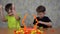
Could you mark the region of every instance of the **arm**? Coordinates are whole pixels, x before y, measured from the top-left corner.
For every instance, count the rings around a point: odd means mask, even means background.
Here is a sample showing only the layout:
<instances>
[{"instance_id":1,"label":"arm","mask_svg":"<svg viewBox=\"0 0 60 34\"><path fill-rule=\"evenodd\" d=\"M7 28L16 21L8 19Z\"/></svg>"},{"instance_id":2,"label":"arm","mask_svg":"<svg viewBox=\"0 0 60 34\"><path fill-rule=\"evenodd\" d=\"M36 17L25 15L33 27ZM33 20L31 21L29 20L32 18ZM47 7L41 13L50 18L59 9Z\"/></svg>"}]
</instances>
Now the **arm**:
<instances>
[{"instance_id":1,"label":"arm","mask_svg":"<svg viewBox=\"0 0 60 34\"><path fill-rule=\"evenodd\" d=\"M5 18L5 17L2 11L2 5L0 5L0 12L2 20L2 21L6 22L8 20L6 19Z\"/></svg>"},{"instance_id":2,"label":"arm","mask_svg":"<svg viewBox=\"0 0 60 34\"><path fill-rule=\"evenodd\" d=\"M20 20L20 18L17 14L16 9L15 11L15 7L16 6L12 5L12 11L16 19L16 20Z\"/></svg>"},{"instance_id":3,"label":"arm","mask_svg":"<svg viewBox=\"0 0 60 34\"><path fill-rule=\"evenodd\" d=\"M50 22L45 22L39 21L39 23L44 24L48 26L52 26L52 23Z\"/></svg>"}]
</instances>

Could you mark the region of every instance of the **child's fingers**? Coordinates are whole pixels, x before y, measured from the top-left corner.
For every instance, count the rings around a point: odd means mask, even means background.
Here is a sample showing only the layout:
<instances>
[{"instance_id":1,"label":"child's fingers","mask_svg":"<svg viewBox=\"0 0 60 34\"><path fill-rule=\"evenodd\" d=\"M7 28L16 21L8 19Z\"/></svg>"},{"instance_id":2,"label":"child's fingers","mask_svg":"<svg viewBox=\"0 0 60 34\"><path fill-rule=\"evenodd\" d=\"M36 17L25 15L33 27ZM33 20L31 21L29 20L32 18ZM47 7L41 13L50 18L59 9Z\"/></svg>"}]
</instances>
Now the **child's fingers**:
<instances>
[{"instance_id":1,"label":"child's fingers","mask_svg":"<svg viewBox=\"0 0 60 34\"><path fill-rule=\"evenodd\" d=\"M13 3L12 8L14 11L15 9L15 5Z\"/></svg>"},{"instance_id":2,"label":"child's fingers","mask_svg":"<svg viewBox=\"0 0 60 34\"><path fill-rule=\"evenodd\" d=\"M0 5L0 10L2 7L2 5Z\"/></svg>"},{"instance_id":3,"label":"child's fingers","mask_svg":"<svg viewBox=\"0 0 60 34\"><path fill-rule=\"evenodd\" d=\"M15 7L13 3L12 7Z\"/></svg>"}]
</instances>

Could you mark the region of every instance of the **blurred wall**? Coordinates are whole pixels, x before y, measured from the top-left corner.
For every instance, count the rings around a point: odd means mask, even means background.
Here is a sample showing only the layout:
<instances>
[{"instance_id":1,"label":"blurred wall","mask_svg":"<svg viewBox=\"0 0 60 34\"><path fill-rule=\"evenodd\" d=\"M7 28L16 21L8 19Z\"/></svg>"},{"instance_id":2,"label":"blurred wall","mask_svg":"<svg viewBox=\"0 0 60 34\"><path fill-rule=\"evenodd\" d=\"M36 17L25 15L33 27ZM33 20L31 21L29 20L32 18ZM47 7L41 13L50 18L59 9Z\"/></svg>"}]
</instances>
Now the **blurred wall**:
<instances>
[{"instance_id":1,"label":"blurred wall","mask_svg":"<svg viewBox=\"0 0 60 34\"><path fill-rule=\"evenodd\" d=\"M44 5L45 6L47 10L46 11L46 16L48 16L52 21L53 27L59 27L60 25L60 17L59 19L60 15L60 0L0 0L0 2L3 2L1 3L4 7L7 3L14 3L15 4L17 13L19 13L21 16L21 21L23 17L27 12L28 14L27 18L25 22L27 26L30 26L30 23L33 27L33 23L32 25L33 21L33 17L32 14L36 14L36 13L35 9L40 5ZM0 19L1 24L0 22L0 27L7 27L7 23L2 23ZM4 12L4 9L3 10ZM22 26L22 23L21 24Z\"/></svg>"}]
</instances>

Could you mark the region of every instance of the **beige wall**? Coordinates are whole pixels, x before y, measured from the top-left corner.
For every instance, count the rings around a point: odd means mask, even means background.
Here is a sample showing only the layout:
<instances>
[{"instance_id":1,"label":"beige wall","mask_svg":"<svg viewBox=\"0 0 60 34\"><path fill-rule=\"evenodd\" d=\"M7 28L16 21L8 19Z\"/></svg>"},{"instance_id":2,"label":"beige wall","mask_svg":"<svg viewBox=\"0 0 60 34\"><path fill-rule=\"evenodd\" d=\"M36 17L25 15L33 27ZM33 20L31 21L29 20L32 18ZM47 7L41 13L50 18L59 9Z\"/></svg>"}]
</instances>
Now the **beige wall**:
<instances>
[{"instance_id":1,"label":"beige wall","mask_svg":"<svg viewBox=\"0 0 60 34\"><path fill-rule=\"evenodd\" d=\"M32 14L36 14L35 10L37 6L42 5L46 6L47 12L46 10L46 14L52 21L53 27L59 27L60 25L60 17L59 19L60 15L60 0L1 0L3 1L0 0L0 3L1 1L3 6L4 6L8 3L14 3L15 4L17 13L20 13L21 15L21 17L22 19L24 15L27 11L29 15L27 17L26 22L25 22L28 27L30 23L33 27L32 21L33 23L33 18ZM0 23L0 26L5 27L7 26L7 23L3 24L3 23ZM1 22L1 19L0 21Z\"/></svg>"}]
</instances>

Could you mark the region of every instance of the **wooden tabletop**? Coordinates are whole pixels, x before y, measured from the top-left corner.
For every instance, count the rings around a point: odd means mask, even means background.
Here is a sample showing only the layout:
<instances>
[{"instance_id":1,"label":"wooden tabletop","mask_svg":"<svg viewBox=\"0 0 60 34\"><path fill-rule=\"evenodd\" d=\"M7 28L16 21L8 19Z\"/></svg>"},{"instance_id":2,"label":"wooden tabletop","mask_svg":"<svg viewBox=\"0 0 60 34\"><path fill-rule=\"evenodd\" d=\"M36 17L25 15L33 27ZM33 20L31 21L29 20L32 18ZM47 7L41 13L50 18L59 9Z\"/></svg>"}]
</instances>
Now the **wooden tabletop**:
<instances>
[{"instance_id":1,"label":"wooden tabletop","mask_svg":"<svg viewBox=\"0 0 60 34\"><path fill-rule=\"evenodd\" d=\"M51 28L45 31L46 33L47 34L60 34L60 28ZM0 28L0 34L14 34L13 31L14 33L14 29L2 28ZM54 29L54 30L53 31L53 29Z\"/></svg>"}]
</instances>

